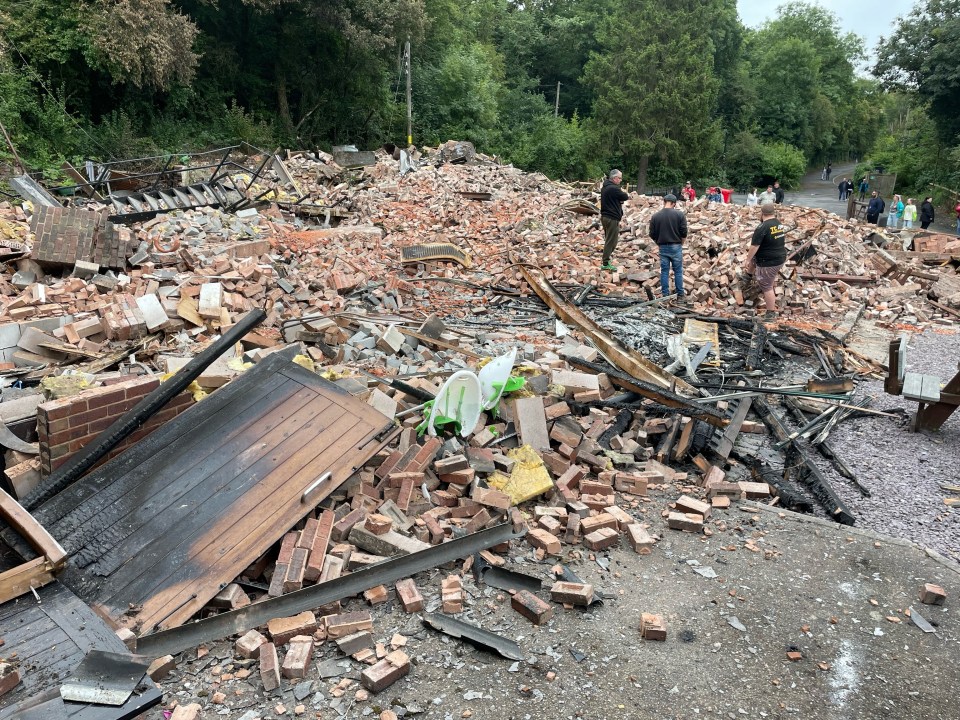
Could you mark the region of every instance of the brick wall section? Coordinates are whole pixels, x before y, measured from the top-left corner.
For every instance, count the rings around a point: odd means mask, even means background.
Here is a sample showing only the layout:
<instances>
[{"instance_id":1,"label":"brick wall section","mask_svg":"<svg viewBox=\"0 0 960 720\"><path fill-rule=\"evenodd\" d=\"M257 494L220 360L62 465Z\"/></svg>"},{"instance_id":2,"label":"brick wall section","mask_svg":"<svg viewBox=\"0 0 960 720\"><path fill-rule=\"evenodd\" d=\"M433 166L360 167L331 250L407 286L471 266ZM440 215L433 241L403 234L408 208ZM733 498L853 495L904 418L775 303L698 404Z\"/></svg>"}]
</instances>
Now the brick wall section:
<instances>
[{"instance_id":1,"label":"brick wall section","mask_svg":"<svg viewBox=\"0 0 960 720\"><path fill-rule=\"evenodd\" d=\"M143 377L89 390L77 395L40 404L37 409L37 421L40 451L41 474L45 477L89 443L124 413L136 405L141 399L159 386L158 377ZM187 408L194 404L192 395L185 391L176 396L146 423L117 446L102 462L120 453Z\"/></svg>"},{"instance_id":2,"label":"brick wall section","mask_svg":"<svg viewBox=\"0 0 960 720\"><path fill-rule=\"evenodd\" d=\"M94 262L104 267L123 270L126 266L126 259L135 253L138 245L136 239L128 228L115 225L107 220L107 211L99 213L80 209L40 206L31 218L31 228L35 236L32 258L44 266L73 266L77 260Z\"/></svg>"}]
</instances>

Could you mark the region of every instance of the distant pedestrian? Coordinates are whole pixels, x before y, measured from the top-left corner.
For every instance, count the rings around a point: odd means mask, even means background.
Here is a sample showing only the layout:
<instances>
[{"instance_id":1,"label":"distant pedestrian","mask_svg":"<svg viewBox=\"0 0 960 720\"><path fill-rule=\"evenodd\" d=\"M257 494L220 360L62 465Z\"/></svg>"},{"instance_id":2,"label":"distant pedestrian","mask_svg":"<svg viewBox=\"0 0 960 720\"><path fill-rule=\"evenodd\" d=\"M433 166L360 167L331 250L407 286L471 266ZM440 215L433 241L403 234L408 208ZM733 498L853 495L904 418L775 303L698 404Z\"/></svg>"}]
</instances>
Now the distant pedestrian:
<instances>
[{"instance_id":1,"label":"distant pedestrian","mask_svg":"<svg viewBox=\"0 0 960 720\"><path fill-rule=\"evenodd\" d=\"M659 249L661 274L660 276L662 297L670 295L669 273L672 265L674 282L679 303L685 301L682 272L682 244L688 233L686 216L675 207L677 200L676 196L669 194L663 197L664 207L652 216L649 227L649 235L657 244Z\"/></svg>"},{"instance_id":2,"label":"distant pedestrian","mask_svg":"<svg viewBox=\"0 0 960 720\"><path fill-rule=\"evenodd\" d=\"M696 200L696 193L691 181L687 181L684 186L683 190L681 192L681 198L686 202L692 202Z\"/></svg>"},{"instance_id":3,"label":"distant pedestrian","mask_svg":"<svg viewBox=\"0 0 960 720\"><path fill-rule=\"evenodd\" d=\"M935 210L932 201L932 196L927 196L921 204L919 218L920 216L921 229L927 229L934 220L935 218Z\"/></svg>"},{"instance_id":4,"label":"distant pedestrian","mask_svg":"<svg viewBox=\"0 0 960 720\"><path fill-rule=\"evenodd\" d=\"M756 188L752 188L746 199L746 206L755 206L759 204L759 199L758 194Z\"/></svg>"},{"instance_id":5,"label":"distant pedestrian","mask_svg":"<svg viewBox=\"0 0 960 720\"><path fill-rule=\"evenodd\" d=\"M777 316L775 286L780 271L786 261L786 252L784 240L787 230L776 217L775 205L765 202L761 207L761 223L753 233L744 273L754 278L763 296L766 310L763 319L768 321L775 320Z\"/></svg>"},{"instance_id":6,"label":"distant pedestrian","mask_svg":"<svg viewBox=\"0 0 960 720\"><path fill-rule=\"evenodd\" d=\"M868 177L865 175L861 180L859 184L859 201L864 201L866 194L869 190L869 186Z\"/></svg>"},{"instance_id":7,"label":"distant pedestrian","mask_svg":"<svg viewBox=\"0 0 960 720\"><path fill-rule=\"evenodd\" d=\"M832 170L832 164L828 163L826 167L826 179L828 182L831 178Z\"/></svg>"},{"instance_id":8,"label":"distant pedestrian","mask_svg":"<svg viewBox=\"0 0 960 720\"><path fill-rule=\"evenodd\" d=\"M903 216L904 210L904 206L900 194L895 194L892 198L887 217L887 229L898 229L900 220Z\"/></svg>"},{"instance_id":9,"label":"distant pedestrian","mask_svg":"<svg viewBox=\"0 0 960 720\"><path fill-rule=\"evenodd\" d=\"M867 222L871 224L878 224L880 215L883 213L885 207L885 203L881 197L879 197L877 191L872 191L870 200L867 207L866 216Z\"/></svg>"},{"instance_id":10,"label":"distant pedestrian","mask_svg":"<svg viewBox=\"0 0 960 720\"><path fill-rule=\"evenodd\" d=\"M611 257L617 246L619 234L619 224L623 215L622 204L630 197L620 187L622 180L622 173L618 168L610 171L601 188L601 222L604 232L604 243L601 270L616 271L616 267L611 264Z\"/></svg>"},{"instance_id":11,"label":"distant pedestrian","mask_svg":"<svg viewBox=\"0 0 960 720\"><path fill-rule=\"evenodd\" d=\"M780 185L779 181L775 181L773 185L773 190L775 197L775 204L783 204L784 198L784 192Z\"/></svg>"},{"instance_id":12,"label":"distant pedestrian","mask_svg":"<svg viewBox=\"0 0 960 720\"><path fill-rule=\"evenodd\" d=\"M839 195L839 200L842 201L846 200L847 196L847 180L844 176L838 185Z\"/></svg>"},{"instance_id":13,"label":"distant pedestrian","mask_svg":"<svg viewBox=\"0 0 960 720\"><path fill-rule=\"evenodd\" d=\"M826 166L824 166L821 173L821 180L825 181L826 179L827 181L827 171Z\"/></svg>"},{"instance_id":14,"label":"distant pedestrian","mask_svg":"<svg viewBox=\"0 0 960 720\"><path fill-rule=\"evenodd\" d=\"M918 215L916 206L913 198L908 198L904 209L903 218L903 227L906 229L912 229Z\"/></svg>"},{"instance_id":15,"label":"distant pedestrian","mask_svg":"<svg viewBox=\"0 0 960 720\"><path fill-rule=\"evenodd\" d=\"M766 191L760 194L759 199L761 205L769 203L774 204L776 200L776 195L772 185L768 185Z\"/></svg>"}]
</instances>

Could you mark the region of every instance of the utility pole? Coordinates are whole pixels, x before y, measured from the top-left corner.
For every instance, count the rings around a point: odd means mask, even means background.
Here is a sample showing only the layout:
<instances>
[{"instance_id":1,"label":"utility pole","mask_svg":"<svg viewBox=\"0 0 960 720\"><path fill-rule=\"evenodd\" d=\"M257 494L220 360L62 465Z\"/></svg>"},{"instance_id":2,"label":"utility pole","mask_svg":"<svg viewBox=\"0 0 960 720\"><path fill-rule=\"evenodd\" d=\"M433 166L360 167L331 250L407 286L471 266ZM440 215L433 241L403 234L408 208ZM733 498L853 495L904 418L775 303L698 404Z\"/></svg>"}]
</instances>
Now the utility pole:
<instances>
[{"instance_id":1,"label":"utility pole","mask_svg":"<svg viewBox=\"0 0 960 720\"><path fill-rule=\"evenodd\" d=\"M411 52L410 37L408 36L405 46L405 57L404 57L406 76L407 121L407 137L408 147L412 145L412 96L411 63Z\"/></svg>"},{"instance_id":2,"label":"utility pole","mask_svg":"<svg viewBox=\"0 0 960 720\"><path fill-rule=\"evenodd\" d=\"M559 116L558 115L559 109L559 102L560 88L561 84L560 81L557 81L557 85L555 103L555 117Z\"/></svg>"}]
</instances>

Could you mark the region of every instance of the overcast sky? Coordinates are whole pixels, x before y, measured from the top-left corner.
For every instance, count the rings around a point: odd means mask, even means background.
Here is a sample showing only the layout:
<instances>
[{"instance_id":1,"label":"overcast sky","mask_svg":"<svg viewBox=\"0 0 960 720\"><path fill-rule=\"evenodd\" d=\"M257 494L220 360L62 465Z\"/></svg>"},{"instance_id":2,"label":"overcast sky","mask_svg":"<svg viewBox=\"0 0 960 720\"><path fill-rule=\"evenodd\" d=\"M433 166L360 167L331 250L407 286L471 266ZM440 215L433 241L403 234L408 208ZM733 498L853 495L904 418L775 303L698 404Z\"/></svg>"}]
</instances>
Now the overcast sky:
<instances>
[{"instance_id":1,"label":"overcast sky","mask_svg":"<svg viewBox=\"0 0 960 720\"><path fill-rule=\"evenodd\" d=\"M887 0L881 3L870 0L819 0L818 4L832 12L839 18L841 29L846 32L853 32L865 39L868 54L872 55L878 39L891 34L893 21L899 16L908 14L914 4L914 0ZM778 6L785 4L784 0L737 0L738 10L742 22L748 27L757 27L765 21L774 17Z\"/></svg>"}]
</instances>

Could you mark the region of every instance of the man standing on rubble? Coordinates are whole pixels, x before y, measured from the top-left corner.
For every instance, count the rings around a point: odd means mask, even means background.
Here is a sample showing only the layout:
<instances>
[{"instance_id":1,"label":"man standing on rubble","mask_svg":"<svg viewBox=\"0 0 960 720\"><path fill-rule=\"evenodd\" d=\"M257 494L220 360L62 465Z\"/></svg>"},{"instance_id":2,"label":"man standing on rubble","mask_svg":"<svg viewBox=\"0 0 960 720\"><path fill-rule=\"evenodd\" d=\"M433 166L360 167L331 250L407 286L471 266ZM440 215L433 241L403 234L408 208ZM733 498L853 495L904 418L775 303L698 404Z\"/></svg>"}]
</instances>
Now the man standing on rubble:
<instances>
[{"instance_id":1,"label":"man standing on rubble","mask_svg":"<svg viewBox=\"0 0 960 720\"><path fill-rule=\"evenodd\" d=\"M652 216L649 227L649 234L659 247L661 273L661 290L664 297L670 294L669 275L671 264L673 268L674 282L679 303L685 302L682 273L682 243L689 233L685 215L676 209L677 197L668 193L663 199L664 207Z\"/></svg>"},{"instance_id":2,"label":"man standing on rubble","mask_svg":"<svg viewBox=\"0 0 960 720\"><path fill-rule=\"evenodd\" d=\"M745 274L753 277L763 295L766 309L763 319L767 321L775 320L777 316L775 286L780 270L786 262L786 252L784 240L786 229L776 217L775 205L765 202L761 207L761 223L754 232L747 258Z\"/></svg>"},{"instance_id":3,"label":"man standing on rubble","mask_svg":"<svg viewBox=\"0 0 960 720\"><path fill-rule=\"evenodd\" d=\"M622 204L630 197L620 187L622 180L622 172L618 169L613 169L604 181L601 191L601 222L604 232L604 244L601 270L616 271L616 267L611 264L611 258L618 242L620 221L623 215Z\"/></svg>"}]
</instances>

